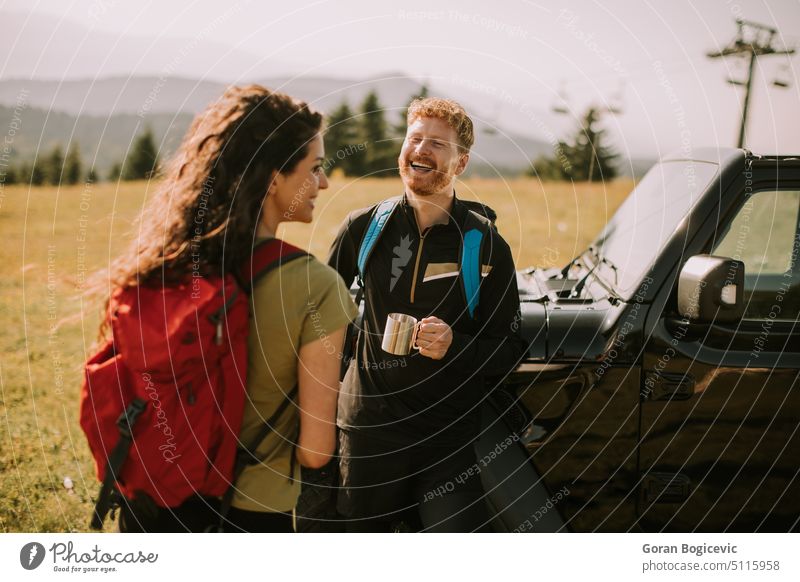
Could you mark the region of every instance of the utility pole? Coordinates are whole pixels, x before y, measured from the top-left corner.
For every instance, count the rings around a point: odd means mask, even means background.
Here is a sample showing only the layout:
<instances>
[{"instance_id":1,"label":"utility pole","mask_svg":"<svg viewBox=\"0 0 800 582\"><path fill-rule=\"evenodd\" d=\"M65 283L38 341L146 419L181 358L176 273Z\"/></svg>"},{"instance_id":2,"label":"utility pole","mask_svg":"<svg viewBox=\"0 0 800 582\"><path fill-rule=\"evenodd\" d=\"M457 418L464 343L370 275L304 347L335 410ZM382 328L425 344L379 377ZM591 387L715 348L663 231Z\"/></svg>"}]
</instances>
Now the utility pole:
<instances>
[{"instance_id":1,"label":"utility pole","mask_svg":"<svg viewBox=\"0 0 800 582\"><path fill-rule=\"evenodd\" d=\"M746 81L731 79L727 80L731 84L745 87L745 97L743 107L741 123L737 147L744 148L746 125L751 97L752 85L756 61L759 56L774 55L791 55L795 52L794 48L778 50L772 44L777 33L777 29L745 20L737 19L737 35L729 45L720 51L710 52L706 55L711 58L716 58L732 56L743 58L749 57L748 75ZM776 86L785 86L776 82Z\"/></svg>"}]
</instances>

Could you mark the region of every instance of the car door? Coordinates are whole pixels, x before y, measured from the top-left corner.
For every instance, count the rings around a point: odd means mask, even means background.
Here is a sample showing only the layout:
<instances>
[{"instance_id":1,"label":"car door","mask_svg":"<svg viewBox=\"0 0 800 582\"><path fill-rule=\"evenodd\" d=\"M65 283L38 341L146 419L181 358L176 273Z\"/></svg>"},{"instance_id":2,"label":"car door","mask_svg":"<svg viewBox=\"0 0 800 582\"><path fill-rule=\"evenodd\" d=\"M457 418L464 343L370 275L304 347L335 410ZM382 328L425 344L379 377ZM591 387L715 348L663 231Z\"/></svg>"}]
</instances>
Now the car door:
<instances>
[{"instance_id":1,"label":"car door","mask_svg":"<svg viewBox=\"0 0 800 582\"><path fill-rule=\"evenodd\" d=\"M694 325L679 319L674 308L678 282L664 291L671 295L644 348L639 471L638 523L643 529L661 531L796 531L800 512L800 455L800 324L800 176L795 165L775 160L753 165L751 173L726 208L722 202L718 208L719 226L693 245L690 254L709 253L741 260L745 267L745 318L735 324Z\"/></svg>"}]
</instances>

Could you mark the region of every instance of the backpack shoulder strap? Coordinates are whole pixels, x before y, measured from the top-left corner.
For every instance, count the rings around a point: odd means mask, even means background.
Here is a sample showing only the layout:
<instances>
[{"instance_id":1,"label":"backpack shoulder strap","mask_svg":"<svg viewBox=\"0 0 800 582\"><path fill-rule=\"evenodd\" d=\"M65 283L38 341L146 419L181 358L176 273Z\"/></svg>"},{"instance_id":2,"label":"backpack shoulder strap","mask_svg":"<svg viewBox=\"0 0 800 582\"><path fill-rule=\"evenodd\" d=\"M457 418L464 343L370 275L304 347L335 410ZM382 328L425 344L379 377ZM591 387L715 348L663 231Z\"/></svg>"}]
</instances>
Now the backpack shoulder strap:
<instances>
[{"instance_id":1,"label":"backpack shoulder strap","mask_svg":"<svg viewBox=\"0 0 800 582\"><path fill-rule=\"evenodd\" d=\"M112 496L116 482L133 443L133 429L139 417L146 407L147 402L135 397L118 418L116 424L120 434L119 440L107 459L106 472L95 506L90 524L90 528L94 530L102 530L104 520L112 505Z\"/></svg>"},{"instance_id":2,"label":"backpack shoulder strap","mask_svg":"<svg viewBox=\"0 0 800 582\"><path fill-rule=\"evenodd\" d=\"M299 389L297 385L286 394L277 408L261 427L253 439L237 449L232 481L222 498L220 512L220 520L217 531L223 531L226 519L230 509L236 481L247 465L260 462L256 455L256 450L268 435L275 430L274 426L287 408L297 397ZM249 283L249 293L257 281L272 270L293 260L311 256L307 252L281 240L273 238L259 243L254 249L250 258L243 266L241 270L241 280ZM293 473L294 461L294 448L292 450L291 470Z\"/></svg>"},{"instance_id":3,"label":"backpack shoulder strap","mask_svg":"<svg viewBox=\"0 0 800 582\"><path fill-rule=\"evenodd\" d=\"M342 354L342 363L340 373L340 381L343 380L355 352L358 333L362 327L363 313L361 306L364 296L364 279L367 263L386 224L402 198L398 196L385 200L372 208L369 222L362 236L357 257L357 265L358 269L357 278L358 288L354 302L359 311L356 319L348 324Z\"/></svg>"},{"instance_id":4,"label":"backpack shoulder strap","mask_svg":"<svg viewBox=\"0 0 800 582\"><path fill-rule=\"evenodd\" d=\"M465 224L460 265L462 284L470 316L474 318L479 299L479 287L481 279L481 258L483 245L492 226L492 220L469 208ZM356 303L360 303L363 292L363 280L367 263L386 224L400 201L401 197L395 197L386 200L377 205L373 211L368 225L361 242L358 253L358 272L359 292Z\"/></svg>"},{"instance_id":5,"label":"backpack shoulder strap","mask_svg":"<svg viewBox=\"0 0 800 582\"><path fill-rule=\"evenodd\" d=\"M377 205L373 211L368 225L360 244L357 263L358 269L359 286L363 287L364 275L367 263L382 232L386 223L391 216L400 201L400 197L395 197L386 200Z\"/></svg>"},{"instance_id":6,"label":"backpack shoulder strap","mask_svg":"<svg viewBox=\"0 0 800 582\"><path fill-rule=\"evenodd\" d=\"M246 290L250 292L257 281L271 271L293 260L310 256L307 252L295 246L276 238L272 238L258 243L254 248L251 256L244 264L241 269L241 281L250 286Z\"/></svg>"},{"instance_id":7,"label":"backpack shoulder strap","mask_svg":"<svg viewBox=\"0 0 800 582\"><path fill-rule=\"evenodd\" d=\"M460 266L461 278L465 297L470 317L474 319L476 309L479 303L480 285L482 273L481 259L483 246L487 239L491 228L491 220L469 209L465 224L461 251Z\"/></svg>"},{"instance_id":8,"label":"backpack shoulder strap","mask_svg":"<svg viewBox=\"0 0 800 582\"><path fill-rule=\"evenodd\" d=\"M280 239L272 238L260 242L255 246L251 255L241 266L235 278L239 284L239 288L249 295L258 280L274 269L296 259L312 256L305 251ZM217 311L208 317L217 327L217 343L221 342L223 321L227 312L237 299L240 290L235 288Z\"/></svg>"},{"instance_id":9,"label":"backpack shoulder strap","mask_svg":"<svg viewBox=\"0 0 800 582\"><path fill-rule=\"evenodd\" d=\"M257 456L257 449L269 434L275 431L275 425L288 407L298 397L299 386L295 385L285 396L279 406L260 428L258 434L247 444L238 448L236 454L231 482L221 499L219 514L220 519L216 528L211 527L206 531L214 531L221 532L225 531L227 517L230 511L237 481L246 467L264 461ZM293 481L297 441L294 440L291 453L289 481Z\"/></svg>"}]
</instances>

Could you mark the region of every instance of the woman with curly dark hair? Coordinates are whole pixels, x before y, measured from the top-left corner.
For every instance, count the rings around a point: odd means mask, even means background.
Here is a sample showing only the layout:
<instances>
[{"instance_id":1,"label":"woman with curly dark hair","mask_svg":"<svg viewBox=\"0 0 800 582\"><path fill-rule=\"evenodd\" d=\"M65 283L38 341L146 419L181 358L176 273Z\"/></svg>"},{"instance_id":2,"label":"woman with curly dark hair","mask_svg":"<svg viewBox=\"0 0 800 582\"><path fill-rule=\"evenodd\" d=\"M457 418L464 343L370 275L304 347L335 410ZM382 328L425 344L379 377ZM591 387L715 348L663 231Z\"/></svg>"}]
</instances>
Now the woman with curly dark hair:
<instances>
[{"instance_id":1,"label":"woman with curly dark hair","mask_svg":"<svg viewBox=\"0 0 800 582\"><path fill-rule=\"evenodd\" d=\"M290 97L256 85L233 87L195 119L139 222L139 230L127 252L111 265L108 283L112 290L151 283L165 285L191 277L208 277L237 272L259 242L273 237L280 222L311 222L318 192L329 186L323 168L322 115ZM338 273L311 257L286 263L258 280L250 293L250 331L248 341L247 399L240 434L241 443L251 442L295 385L299 388L297 402L285 409L256 451L261 462L248 466L236 482L225 531L292 531L292 512L299 493L299 465L315 468L323 466L334 452L336 435L335 420L341 347L346 326L355 315L355 307ZM176 508L158 507L150 500L121 501L120 530L125 531L195 531L217 520L219 500L195 496ZM296 444L282 435L295 434L300 426Z\"/></svg>"}]
</instances>

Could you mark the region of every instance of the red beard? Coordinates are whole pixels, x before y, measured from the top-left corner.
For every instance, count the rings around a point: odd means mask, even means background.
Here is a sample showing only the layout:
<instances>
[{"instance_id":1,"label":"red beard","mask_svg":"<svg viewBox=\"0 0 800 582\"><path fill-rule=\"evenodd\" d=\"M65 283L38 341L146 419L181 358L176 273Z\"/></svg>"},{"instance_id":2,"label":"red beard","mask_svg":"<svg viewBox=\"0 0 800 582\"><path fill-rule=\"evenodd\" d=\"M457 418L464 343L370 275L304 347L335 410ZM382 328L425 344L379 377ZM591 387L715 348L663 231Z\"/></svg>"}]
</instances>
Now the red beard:
<instances>
[{"instance_id":1,"label":"red beard","mask_svg":"<svg viewBox=\"0 0 800 582\"><path fill-rule=\"evenodd\" d=\"M425 173L418 172L412 169L409 161L401 159L399 162L399 171L402 178L407 187L417 194L422 195L432 195L442 191L450 184L452 177L449 173L439 170L431 160L412 160L416 163L422 163L434 168Z\"/></svg>"}]
</instances>

